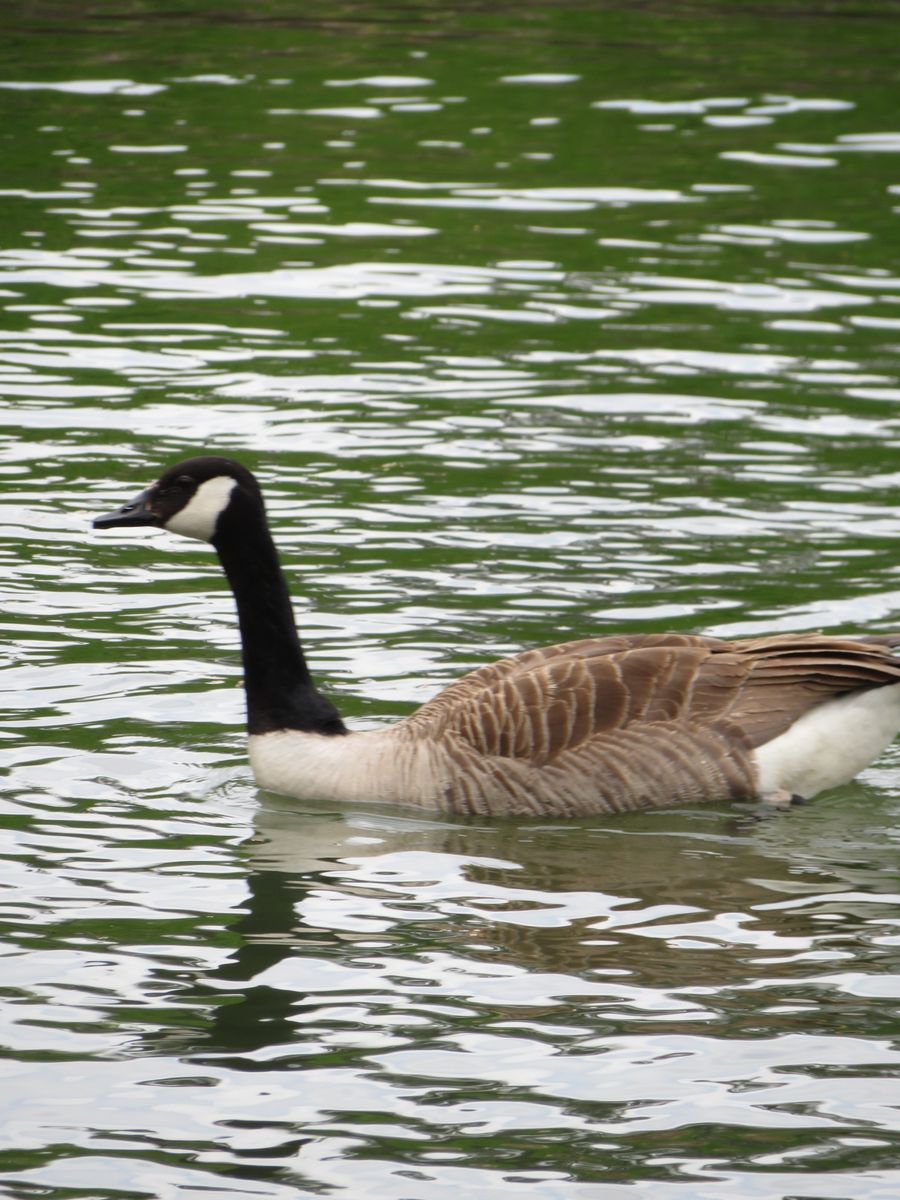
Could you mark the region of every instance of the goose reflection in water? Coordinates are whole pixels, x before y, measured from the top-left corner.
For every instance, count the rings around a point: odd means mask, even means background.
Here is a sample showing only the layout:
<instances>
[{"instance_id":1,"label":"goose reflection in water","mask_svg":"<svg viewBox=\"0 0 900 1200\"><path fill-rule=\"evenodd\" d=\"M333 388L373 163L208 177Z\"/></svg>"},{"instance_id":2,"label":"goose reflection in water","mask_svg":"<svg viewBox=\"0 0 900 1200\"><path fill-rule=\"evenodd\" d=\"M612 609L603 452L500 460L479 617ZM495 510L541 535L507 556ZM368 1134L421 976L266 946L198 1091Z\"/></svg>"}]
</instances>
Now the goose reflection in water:
<instances>
[{"instance_id":1,"label":"goose reflection in water","mask_svg":"<svg viewBox=\"0 0 900 1200\"><path fill-rule=\"evenodd\" d=\"M479 1012L478 1022L546 1017L580 1026L585 1005L619 1028L650 1020L658 1031L703 1028L711 1020L733 1020L745 989L764 986L758 1002L788 994L801 1010L816 1003L815 963L832 957L832 943L864 928L897 901L890 890L897 845L888 814L862 786L849 803L822 803L757 821L717 809L654 812L572 825L461 822L375 811L346 813L263 795L253 837L243 847L248 886L246 911L231 928L241 943L219 970L206 977L203 993L220 998L204 1028L189 1031L190 1055L212 1051L243 1055L270 1048L301 1053L309 1022L343 1024L333 1005L357 1006L359 998L378 990L401 1028L407 1015L426 1030L462 1028ZM182 1044L186 1030L163 1035Z\"/></svg>"}]
</instances>

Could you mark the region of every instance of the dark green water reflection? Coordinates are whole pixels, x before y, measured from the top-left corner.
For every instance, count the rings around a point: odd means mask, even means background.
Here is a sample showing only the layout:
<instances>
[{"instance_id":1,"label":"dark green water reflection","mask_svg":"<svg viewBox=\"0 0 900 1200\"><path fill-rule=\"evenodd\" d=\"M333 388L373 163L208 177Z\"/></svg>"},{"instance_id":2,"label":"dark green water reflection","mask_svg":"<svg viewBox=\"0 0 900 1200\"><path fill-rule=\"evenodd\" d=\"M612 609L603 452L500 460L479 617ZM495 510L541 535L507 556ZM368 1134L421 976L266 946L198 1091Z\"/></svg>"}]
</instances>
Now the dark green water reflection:
<instances>
[{"instance_id":1,"label":"dark green water reflection","mask_svg":"<svg viewBox=\"0 0 900 1200\"><path fill-rule=\"evenodd\" d=\"M694 810L564 826L447 823L364 811L324 812L256 794L243 754L236 633L230 597L204 548L162 537L93 536L88 521L151 479L162 464L205 448L233 453L261 472L313 663L354 723L377 723L403 713L468 667L510 650L589 633L664 627L729 633L897 628L898 351L896 5L577 4L167 6L26 5L7 19L0 55L0 446L6 779L2 817L0 1188L11 1197L341 1196L387 1200L536 1196L537 1200L893 1200L897 1193L897 826L900 786L896 754L814 806L760 822L733 810Z\"/></svg>"}]
</instances>

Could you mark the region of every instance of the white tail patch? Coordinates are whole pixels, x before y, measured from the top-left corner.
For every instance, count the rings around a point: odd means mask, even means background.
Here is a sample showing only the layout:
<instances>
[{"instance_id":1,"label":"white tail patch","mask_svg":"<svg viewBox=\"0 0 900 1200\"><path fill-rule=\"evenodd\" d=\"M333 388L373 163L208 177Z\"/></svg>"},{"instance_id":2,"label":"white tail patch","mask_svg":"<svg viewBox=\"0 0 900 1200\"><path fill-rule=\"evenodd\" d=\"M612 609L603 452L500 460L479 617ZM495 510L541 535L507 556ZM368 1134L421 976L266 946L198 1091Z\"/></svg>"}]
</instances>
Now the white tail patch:
<instances>
[{"instance_id":1,"label":"white tail patch","mask_svg":"<svg viewBox=\"0 0 900 1200\"><path fill-rule=\"evenodd\" d=\"M810 798L822 791L847 783L879 756L894 739L900 727L900 683L851 693L826 702L803 715L784 733L759 747L754 752L758 769L760 794L786 791Z\"/></svg>"},{"instance_id":2,"label":"white tail patch","mask_svg":"<svg viewBox=\"0 0 900 1200\"><path fill-rule=\"evenodd\" d=\"M232 476L220 475L207 480L201 484L188 502L165 523L165 528L174 533L200 540L209 541L214 537L218 518L228 505L233 489L237 486L237 482Z\"/></svg>"}]
</instances>

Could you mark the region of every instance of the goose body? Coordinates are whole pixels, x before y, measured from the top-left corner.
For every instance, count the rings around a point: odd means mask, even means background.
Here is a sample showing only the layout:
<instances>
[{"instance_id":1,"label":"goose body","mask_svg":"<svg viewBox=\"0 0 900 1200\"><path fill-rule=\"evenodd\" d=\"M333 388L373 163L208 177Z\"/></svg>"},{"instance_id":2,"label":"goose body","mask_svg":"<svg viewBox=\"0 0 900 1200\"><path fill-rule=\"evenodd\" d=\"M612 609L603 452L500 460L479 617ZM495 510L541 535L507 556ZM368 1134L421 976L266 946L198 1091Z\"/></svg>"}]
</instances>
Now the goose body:
<instances>
[{"instance_id":1,"label":"goose body","mask_svg":"<svg viewBox=\"0 0 900 1200\"><path fill-rule=\"evenodd\" d=\"M900 634L868 638L786 635L734 641L679 633L592 638L525 652L480 668L455 682L407 718L383 730L352 733L310 677L258 483L245 467L229 459L202 456L176 465L130 503L93 523L99 528L148 524L209 542L215 547L235 597L241 636L251 767L260 786L302 799L403 805L445 812L557 818L732 799L788 800L795 794L806 798L849 781L881 753L900 729L900 662L890 653Z\"/></svg>"}]
</instances>

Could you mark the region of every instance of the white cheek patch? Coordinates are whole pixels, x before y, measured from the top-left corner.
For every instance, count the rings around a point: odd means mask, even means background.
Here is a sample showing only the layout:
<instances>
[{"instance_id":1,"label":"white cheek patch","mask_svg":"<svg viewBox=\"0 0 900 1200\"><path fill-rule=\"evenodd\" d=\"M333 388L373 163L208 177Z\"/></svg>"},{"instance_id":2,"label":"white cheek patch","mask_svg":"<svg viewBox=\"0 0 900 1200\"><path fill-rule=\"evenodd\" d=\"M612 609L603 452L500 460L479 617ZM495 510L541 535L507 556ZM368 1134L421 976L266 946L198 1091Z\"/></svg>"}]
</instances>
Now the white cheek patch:
<instances>
[{"instance_id":1,"label":"white cheek patch","mask_svg":"<svg viewBox=\"0 0 900 1200\"><path fill-rule=\"evenodd\" d=\"M210 479L202 483L186 505L174 514L165 524L166 529L180 535L200 540L209 541L214 537L218 518L228 505L233 490L238 482L230 476L221 475Z\"/></svg>"}]
</instances>

